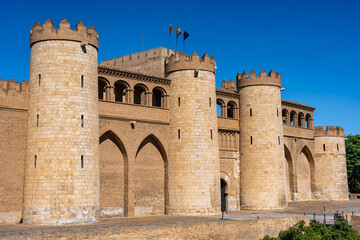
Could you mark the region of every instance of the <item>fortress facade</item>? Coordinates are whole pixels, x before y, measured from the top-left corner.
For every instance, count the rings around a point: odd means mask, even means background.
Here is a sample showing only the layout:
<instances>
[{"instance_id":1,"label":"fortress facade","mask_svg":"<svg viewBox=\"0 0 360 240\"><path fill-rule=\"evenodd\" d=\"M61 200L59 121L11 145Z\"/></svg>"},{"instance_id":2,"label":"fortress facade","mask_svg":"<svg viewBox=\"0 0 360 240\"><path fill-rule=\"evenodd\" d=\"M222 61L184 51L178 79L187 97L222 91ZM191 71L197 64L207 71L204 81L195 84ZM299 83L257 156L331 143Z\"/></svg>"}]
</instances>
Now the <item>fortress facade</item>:
<instances>
[{"instance_id":1,"label":"fortress facade","mask_svg":"<svg viewBox=\"0 0 360 240\"><path fill-rule=\"evenodd\" d=\"M253 210L272 210L284 208L289 201L323 200L347 201L348 195L344 134L342 127L313 127L313 107L299 103L281 99L281 75L277 72L254 72L237 74L236 80L223 81L220 89L215 88L215 59L205 54L200 58L196 52L190 56L161 47L104 61L98 64L98 33L92 26L88 28L80 21L74 29L70 29L70 24L65 18L56 29L50 19L43 24L36 23L31 30L30 37L31 52L29 81L0 80L0 162L2 167L0 173L0 222L16 223L23 219L24 224L48 224L53 225L96 222L100 217L164 215L207 215L218 214L222 211Z\"/></svg>"}]
</instances>

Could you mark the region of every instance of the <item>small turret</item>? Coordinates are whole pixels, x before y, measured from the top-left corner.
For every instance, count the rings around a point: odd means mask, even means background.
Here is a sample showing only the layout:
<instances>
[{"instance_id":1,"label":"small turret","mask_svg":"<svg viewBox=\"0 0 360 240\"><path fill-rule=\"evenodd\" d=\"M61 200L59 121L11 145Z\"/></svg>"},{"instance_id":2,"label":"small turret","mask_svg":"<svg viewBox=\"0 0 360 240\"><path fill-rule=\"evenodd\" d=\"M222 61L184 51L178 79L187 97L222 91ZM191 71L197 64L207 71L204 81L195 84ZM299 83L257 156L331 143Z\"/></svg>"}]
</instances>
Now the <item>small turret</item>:
<instances>
[{"instance_id":1,"label":"small turret","mask_svg":"<svg viewBox=\"0 0 360 240\"><path fill-rule=\"evenodd\" d=\"M321 125L320 127L314 127L315 143L315 190L317 193L317 197L322 200L343 201L348 201L348 189L347 174L344 129L340 127L327 126L325 131Z\"/></svg>"}]
</instances>

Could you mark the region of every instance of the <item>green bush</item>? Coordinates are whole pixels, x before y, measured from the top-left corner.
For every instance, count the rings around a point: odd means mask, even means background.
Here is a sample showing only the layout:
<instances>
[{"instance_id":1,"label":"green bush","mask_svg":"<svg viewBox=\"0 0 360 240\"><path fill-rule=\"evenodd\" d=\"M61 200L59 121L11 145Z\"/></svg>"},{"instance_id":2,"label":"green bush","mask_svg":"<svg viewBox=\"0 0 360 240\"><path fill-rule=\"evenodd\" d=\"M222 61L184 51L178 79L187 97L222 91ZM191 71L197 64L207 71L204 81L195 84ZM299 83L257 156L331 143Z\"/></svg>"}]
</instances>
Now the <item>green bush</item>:
<instances>
[{"instance_id":1,"label":"green bush","mask_svg":"<svg viewBox=\"0 0 360 240\"><path fill-rule=\"evenodd\" d=\"M324 227L319 221L311 220L309 226L306 226L304 221L300 221L292 227L287 230L280 232L277 238L266 236L261 240L360 240L360 235L353 229L349 226L347 222L343 218L339 218L336 223L328 227Z\"/></svg>"}]
</instances>

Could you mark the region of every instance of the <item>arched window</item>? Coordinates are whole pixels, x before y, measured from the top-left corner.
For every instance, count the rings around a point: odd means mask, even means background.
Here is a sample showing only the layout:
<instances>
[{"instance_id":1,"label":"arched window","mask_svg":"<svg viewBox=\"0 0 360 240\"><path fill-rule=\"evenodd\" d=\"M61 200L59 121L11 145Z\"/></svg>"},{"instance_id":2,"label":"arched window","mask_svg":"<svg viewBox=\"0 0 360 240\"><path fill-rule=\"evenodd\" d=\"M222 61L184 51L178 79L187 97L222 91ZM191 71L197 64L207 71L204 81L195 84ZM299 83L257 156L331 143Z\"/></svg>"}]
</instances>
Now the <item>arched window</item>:
<instances>
[{"instance_id":1,"label":"arched window","mask_svg":"<svg viewBox=\"0 0 360 240\"><path fill-rule=\"evenodd\" d=\"M297 113L295 111L291 111L290 116L290 124L293 126L297 126Z\"/></svg>"},{"instance_id":2,"label":"arched window","mask_svg":"<svg viewBox=\"0 0 360 240\"><path fill-rule=\"evenodd\" d=\"M120 102L126 102L126 89L128 89L128 84L122 81L118 81L114 83L115 90L114 88L115 97L115 101Z\"/></svg>"},{"instance_id":3,"label":"arched window","mask_svg":"<svg viewBox=\"0 0 360 240\"><path fill-rule=\"evenodd\" d=\"M301 127L305 127L305 118L303 113L301 111L298 115L298 126Z\"/></svg>"},{"instance_id":4,"label":"arched window","mask_svg":"<svg viewBox=\"0 0 360 240\"><path fill-rule=\"evenodd\" d=\"M146 94L147 90L145 86L141 84L139 84L134 87L134 104L137 104L146 105L146 97L145 92Z\"/></svg>"},{"instance_id":5,"label":"arched window","mask_svg":"<svg viewBox=\"0 0 360 240\"><path fill-rule=\"evenodd\" d=\"M229 103L228 101L227 108L227 117L230 118L234 118L235 116L235 110L236 104L234 102L230 101Z\"/></svg>"},{"instance_id":6,"label":"arched window","mask_svg":"<svg viewBox=\"0 0 360 240\"><path fill-rule=\"evenodd\" d=\"M164 99L165 91L163 89L156 87L158 88L154 88L152 92L152 106L160 107L164 107Z\"/></svg>"},{"instance_id":7,"label":"arched window","mask_svg":"<svg viewBox=\"0 0 360 240\"><path fill-rule=\"evenodd\" d=\"M108 85L109 85L107 80L104 78L98 78L98 99L101 100L106 100L106 89Z\"/></svg>"},{"instance_id":8,"label":"arched window","mask_svg":"<svg viewBox=\"0 0 360 240\"><path fill-rule=\"evenodd\" d=\"M225 111L224 113L225 108L225 104L223 100L222 99L218 99L216 100L217 106L217 115L223 117L225 117Z\"/></svg>"},{"instance_id":9,"label":"arched window","mask_svg":"<svg viewBox=\"0 0 360 240\"><path fill-rule=\"evenodd\" d=\"M290 121L289 120L289 113L287 109L283 109L282 112L282 117L283 123L284 125L288 125Z\"/></svg>"},{"instance_id":10,"label":"arched window","mask_svg":"<svg viewBox=\"0 0 360 240\"><path fill-rule=\"evenodd\" d=\"M312 127L313 122L312 124L312 118L310 114L307 114L306 117L306 128L312 128L313 126Z\"/></svg>"}]
</instances>

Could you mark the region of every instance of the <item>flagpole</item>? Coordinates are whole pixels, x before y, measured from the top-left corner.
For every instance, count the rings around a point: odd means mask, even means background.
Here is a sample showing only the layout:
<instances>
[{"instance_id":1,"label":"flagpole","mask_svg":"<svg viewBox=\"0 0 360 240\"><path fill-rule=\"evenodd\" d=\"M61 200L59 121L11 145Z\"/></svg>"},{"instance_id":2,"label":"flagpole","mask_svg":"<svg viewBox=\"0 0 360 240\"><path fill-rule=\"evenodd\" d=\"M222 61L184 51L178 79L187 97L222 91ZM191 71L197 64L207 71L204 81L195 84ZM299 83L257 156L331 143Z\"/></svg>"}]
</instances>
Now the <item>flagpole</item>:
<instances>
[{"instance_id":1,"label":"flagpole","mask_svg":"<svg viewBox=\"0 0 360 240\"><path fill-rule=\"evenodd\" d=\"M170 33L169 36L169 43L168 54L167 54L169 57L169 51L171 47L171 41L170 43L171 39L170 37L171 35Z\"/></svg>"},{"instance_id":2,"label":"flagpole","mask_svg":"<svg viewBox=\"0 0 360 240\"><path fill-rule=\"evenodd\" d=\"M185 54L185 39L183 39L183 51Z\"/></svg>"},{"instance_id":3,"label":"flagpole","mask_svg":"<svg viewBox=\"0 0 360 240\"><path fill-rule=\"evenodd\" d=\"M178 50L178 35L176 38L176 53Z\"/></svg>"}]
</instances>

